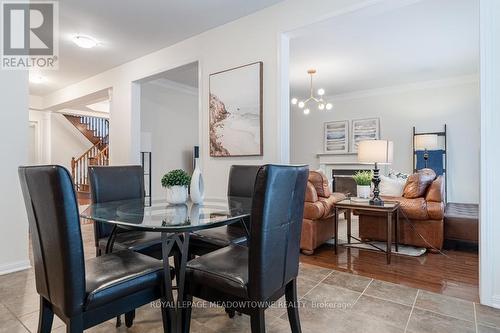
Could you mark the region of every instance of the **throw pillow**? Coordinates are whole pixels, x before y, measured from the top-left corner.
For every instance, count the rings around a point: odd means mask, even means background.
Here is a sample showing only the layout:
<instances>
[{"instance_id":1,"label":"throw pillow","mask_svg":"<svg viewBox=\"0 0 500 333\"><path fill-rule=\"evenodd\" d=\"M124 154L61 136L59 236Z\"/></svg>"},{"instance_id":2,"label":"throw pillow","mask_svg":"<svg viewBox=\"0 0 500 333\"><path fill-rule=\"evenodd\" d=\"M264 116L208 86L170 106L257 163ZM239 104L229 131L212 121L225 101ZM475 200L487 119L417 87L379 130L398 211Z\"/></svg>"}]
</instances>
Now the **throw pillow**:
<instances>
[{"instance_id":1,"label":"throw pillow","mask_svg":"<svg viewBox=\"0 0 500 333\"><path fill-rule=\"evenodd\" d=\"M393 178L381 175L380 177L381 179L380 185L379 183L380 194L384 196L390 196L401 197L403 193L405 187L406 181L406 179Z\"/></svg>"}]
</instances>

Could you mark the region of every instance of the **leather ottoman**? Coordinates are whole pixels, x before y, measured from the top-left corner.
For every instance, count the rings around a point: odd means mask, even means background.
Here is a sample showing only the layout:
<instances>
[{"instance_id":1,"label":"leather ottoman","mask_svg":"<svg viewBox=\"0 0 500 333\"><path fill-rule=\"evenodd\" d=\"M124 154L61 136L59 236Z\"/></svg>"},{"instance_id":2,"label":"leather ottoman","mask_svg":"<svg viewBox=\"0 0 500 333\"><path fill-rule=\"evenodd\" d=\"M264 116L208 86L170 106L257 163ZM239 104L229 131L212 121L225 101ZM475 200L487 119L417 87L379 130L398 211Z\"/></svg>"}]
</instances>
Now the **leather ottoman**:
<instances>
[{"instance_id":1,"label":"leather ottoman","mask_svg":"<svg viewBox=\"0 0 500 333\"><path fill-rule=\"evenodd\" d=\"M478 204L448 203L446 205L444 219L444 229L445 245L447 248L451 247L453 248L460 244L468 245L477 248L478 242L478 232L479 210Z\"/></svg>"}]
</instances>

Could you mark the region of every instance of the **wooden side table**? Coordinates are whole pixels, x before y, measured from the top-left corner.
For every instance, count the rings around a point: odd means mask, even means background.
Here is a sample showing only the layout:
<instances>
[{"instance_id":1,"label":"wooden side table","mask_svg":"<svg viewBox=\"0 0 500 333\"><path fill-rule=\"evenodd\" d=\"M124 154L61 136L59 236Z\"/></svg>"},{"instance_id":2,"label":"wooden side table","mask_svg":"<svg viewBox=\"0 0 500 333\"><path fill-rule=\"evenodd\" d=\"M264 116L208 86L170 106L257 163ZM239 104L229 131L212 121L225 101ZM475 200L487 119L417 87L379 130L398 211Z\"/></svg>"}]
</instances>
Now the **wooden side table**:
<instances>
[{"instance_id":1,"label":"wooden side table","mask_svg":"<svg viewBox=\"0 0 500 333\"><path fill-rule=\"evenodd\" d=\"M395 217L394 229L395 227L395 250L398 251L398 229L399 211L400 203L393 201L385 201L383 206L379 206L371 205L367 202L361 202L353 201L350 199L346 199L335 204L335 254L338 254L338 214L340 210L345 210L347 213L347 234L348 244L351 244L351 239L354 239L360 243L367 244L379 251L386 253L387 264L390 264L392 251L392 223ZM387 248L384 250L373 244L361 241L362 240L351 235L351 218L353 210L369 212L380 212L386 214L387 218Z\"/></svg>"}]
</instances>

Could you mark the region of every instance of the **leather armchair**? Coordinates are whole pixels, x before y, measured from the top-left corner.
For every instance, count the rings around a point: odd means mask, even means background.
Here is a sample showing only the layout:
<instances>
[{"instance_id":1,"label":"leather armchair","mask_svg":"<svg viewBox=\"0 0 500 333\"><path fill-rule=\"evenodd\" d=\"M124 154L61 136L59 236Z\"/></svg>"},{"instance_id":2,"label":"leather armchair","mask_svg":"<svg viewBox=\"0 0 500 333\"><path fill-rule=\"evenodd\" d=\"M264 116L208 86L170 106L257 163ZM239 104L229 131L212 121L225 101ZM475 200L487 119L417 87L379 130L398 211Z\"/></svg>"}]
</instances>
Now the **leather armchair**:
<instances>
[{"instance_id":1,"label":"leather armchair","mask_svg":"<svg viewBox=\"0 0 500 333\"><path fill-rule=\"evenodd\" d=\"M433 170L429 169L422 169L410 176L405 186L404 192L402 197L395 197L383 196L384 200L400 201L400 217L398 222L399 240L400 243L414 246L427 248L432 252L442 249L444 237L444 178L441 176L437 177ZM384 241L386 240L386 218L375 213L359 213L359 234L361 239Z\"/></svg>"},{"instance_id":2,"label":"leather armchair","mask_svg":"<svg viewBox=\"0 0 500 333\"><path fill-rule=\"evenodd\" d=\"M244 226L240 223L235 223L231 225L194 232L190 235L190 254L195 255L202 255L232 244L245 244L247 240L247 233ZM256 175L260 167L255 165L234 165L230 168L228 184L228 190L227 194L229 199L229 207L231 204L231 197L244 198L252 199ZM244 222L248 230L250 228L249 221L247 218Z\"/></svg>"},{"instance_id":3,"label":"leather armchair","mask_svg":"<svg viewBox=\"0 0 500 333\"><path fill-rule=\"evenodd\" d=\"M144 199L144 178L142 166L89 166L89 178L91 193L92 203L100 203L105 202L140 198ZM138 231L133 231L121 229L117 233L113 248L116 251L124 250L128 249L152 256L158 259L162 259L161 242L161 237L159 233ZM97 256L105 253L108 239L113 227L107 224L96 221L94 221L94 236Z\"/></svg>"},{"instance_id":4,"label":"leather armchair","mask_svg":"<svg viewBox=\"0 0 500 333\"><path fill-rule=\"evenodd\" d=\"M187 266L186 277L185 299L188 305L194 296L212 302L239 305L232 310L251 315L251 332L265 332L264 310L285 294L288 314L292 332L296 333L301 332L297 302L296 280L298 272L300 245L300 233L303 216L303 206L308 170L306 166L288 166L266 165L260 168L257 174L252 204L252 222L248 247L237 245L231 245L190 261ZM189 332L191 308L187 307L184 311L184 332Z\"/></svg>"},{"instance_id":5,"label":"leather armchair","mask_svg":"<svg viewBox=\"0 0 500 333\"><path fill-rule=\"evenodd\" d=\"M334 213L334 204L346 198L345 194L339 193L332 193L329 188L328 179L323 173L315 171L310 171L307 184L304 205L304 218L302 228L301 244L300 246L302 253L309 255L313 254L315 249L327 241L334 237L335 230Z\"/></svg>"},{"instance_id":6,"label":"leather armchair","mask_svg":"<svg viewBox=\"0 0 500 333\"><path fill-rule=\"evenodd\" d=\"M38 332L45 333L51 331L54 313L67 324L67 333L79 332L124 313L128 313L139 307L162 297L162 290L164 274L161 261L132 251L122 251L84 260L83 244L81 234L79 214L76 196L69 172L61 166L19 167L19 176L29 222L33 252L36 286L40 299ZM163 309L164 327L168 327L166 308Z\"/></svg>"}]
</instances>

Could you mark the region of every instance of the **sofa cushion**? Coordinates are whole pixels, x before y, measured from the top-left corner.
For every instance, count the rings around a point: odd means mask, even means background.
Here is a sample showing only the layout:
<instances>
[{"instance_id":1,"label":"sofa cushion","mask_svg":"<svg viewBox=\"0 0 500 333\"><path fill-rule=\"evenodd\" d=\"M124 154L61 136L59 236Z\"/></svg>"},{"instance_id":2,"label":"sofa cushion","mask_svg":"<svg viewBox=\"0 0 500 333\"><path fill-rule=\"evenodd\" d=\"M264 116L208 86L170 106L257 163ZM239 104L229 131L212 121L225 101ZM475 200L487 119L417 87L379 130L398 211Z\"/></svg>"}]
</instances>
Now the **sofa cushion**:
<instances>
[{"instance_id":1,"label":"sofa cushion","mask_svg":"<svg viewBox=\"0 0 500 333\"><path fill-rule=\"evenodd\" d=\"M425 220L429 219L427 208L427 204L424 198L415 198L411 199L402 197L390 197L384 196L383 199L389 201L397 201L400 203L400 207L401 211L400 218L403 218L405 215L408 219L417 220Z\"/></svg>"},{"instance_id":2,"label":"sofa cushion","mask_svg":"<svg viewBox=\"0 0 500 333\"><path fill-rule=\"evenodd\" d=\"M432 182L427 191L427 193L425 197L428 202L441 202L445 200L443 200L444 194L444 181L442 176L439 176L437 179Z\"/></svg>"},{"instance_id":3,"label":"sofa cushion","mask_svg":"<svg viewBox=\"0 0 500 333\"><path fill-rule=\"evenodd\" d=\"M417 172L409 176L404 189L403 197L409 199L418 198L424 196L429 185L433 182L436 177L435 172L431 169L422 169Z\"/></svg>"}]
</instances>

